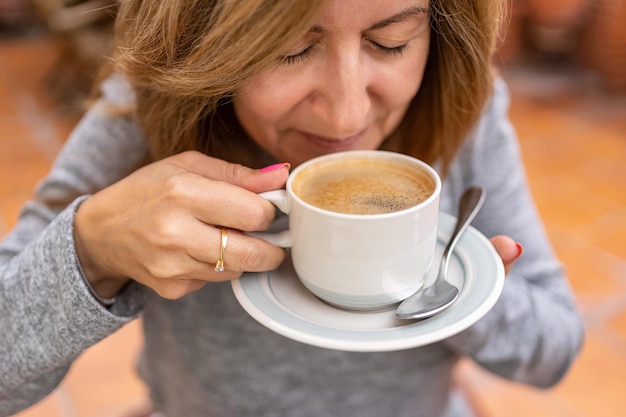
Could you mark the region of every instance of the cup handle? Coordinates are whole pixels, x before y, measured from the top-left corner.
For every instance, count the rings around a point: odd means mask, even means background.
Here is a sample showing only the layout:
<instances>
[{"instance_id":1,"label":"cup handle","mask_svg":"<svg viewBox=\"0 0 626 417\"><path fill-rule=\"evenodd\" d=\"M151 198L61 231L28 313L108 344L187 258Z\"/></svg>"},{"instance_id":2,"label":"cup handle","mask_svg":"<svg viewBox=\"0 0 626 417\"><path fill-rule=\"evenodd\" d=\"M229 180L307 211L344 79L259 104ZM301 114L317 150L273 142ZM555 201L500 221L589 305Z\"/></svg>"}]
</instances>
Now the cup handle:
<instances>
[{"instance_id":1,"label":"cup handle","mask_svg":"<svg viewBox=\"0 0 626 417\"><path fill-rule=\"evenodd\" d=\"M285 230L277 233L261 232L247 232L248 235L262 239L276 246L284 248L289 248L293 245L293 240L290 229ZM267 200L273 204L282 212L289 215L290 209L290 203L286 189L280 189L257 194L261 197Z\"/></svg>"},{"instance_id":2,"label":"cup handle","mask_svg":"<svg viewBox=\"0 0 626 417\"><path fill-rule=\"evenodd\" d=\"M273 204L282 212L289 215L290 209L290 202L288 196L287 191L283 189L278 189L280 190L276 190L260 193L258 195L263 198L267 200Z\"/></svg>"}]
</instances>

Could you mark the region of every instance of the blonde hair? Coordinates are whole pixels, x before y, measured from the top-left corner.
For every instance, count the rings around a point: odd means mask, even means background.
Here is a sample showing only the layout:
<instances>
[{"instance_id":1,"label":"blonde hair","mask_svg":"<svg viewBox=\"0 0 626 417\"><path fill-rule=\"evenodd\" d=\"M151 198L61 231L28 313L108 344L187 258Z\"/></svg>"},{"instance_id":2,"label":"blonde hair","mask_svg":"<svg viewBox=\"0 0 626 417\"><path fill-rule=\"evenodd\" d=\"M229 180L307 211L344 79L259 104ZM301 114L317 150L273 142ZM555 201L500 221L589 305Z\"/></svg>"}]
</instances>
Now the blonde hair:
<instances>
[{"instance_id":1,"label":"blonde hair","mask_svg":"<svg viewBox=\"0 0 626 417\"><path fill-rule=\"evenodd\" d=\"M117 47L112 70L123 73L131 83L137 95L135 115L146 135L154 160L186 150L195 149L236 162L257 166L271 161L271 157L258 148L239 126L228 100L250 79L269 66L275 65L281 55L310 29L323 2L307 0L203 0L179 0L157 1L126 0L121 2L116 24ZM430 0L431 49L422 85L401 124L382 147L407 153L431 163L440 160L445 171L459 146L478 118L491 92L492 79L491 60L497 37L502 5L500 0Z\"/></svg>"},{"instance_id":2,"label":"blonde hair","mask_svg":"<svg viewBox=\"0 0 626 417\"><path fill-rule=\"evenodd\" d=\"M412 155L430 163L441 162L442 174L445 174L457 150L482 113L485 104L492 92L494 71L492 65L492 58L496 48L505 4L500 0L430 0L431 49L421 86L402 123L385 147Z\"/></svg>"}]
</instances>

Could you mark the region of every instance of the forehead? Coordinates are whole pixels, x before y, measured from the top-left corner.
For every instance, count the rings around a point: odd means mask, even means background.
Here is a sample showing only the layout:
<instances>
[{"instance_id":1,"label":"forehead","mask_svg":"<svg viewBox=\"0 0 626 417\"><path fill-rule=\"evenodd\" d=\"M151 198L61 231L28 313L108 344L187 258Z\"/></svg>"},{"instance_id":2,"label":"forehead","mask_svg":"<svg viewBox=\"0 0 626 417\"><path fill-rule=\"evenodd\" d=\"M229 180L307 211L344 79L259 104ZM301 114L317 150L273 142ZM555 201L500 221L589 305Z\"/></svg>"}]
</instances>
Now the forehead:
<instances>
[{"instance_id":1,"label":"forehead","mask_svg":"<svg viewBox=\"0 0 626 417\"><path fill-rule=\"evenodd\" d=\"M363 31L380 28L412 17L428 13L429 0L326 0L320 9L320 16L315 25L315 31L357 30Z\"/></svg>"}]
</instances>

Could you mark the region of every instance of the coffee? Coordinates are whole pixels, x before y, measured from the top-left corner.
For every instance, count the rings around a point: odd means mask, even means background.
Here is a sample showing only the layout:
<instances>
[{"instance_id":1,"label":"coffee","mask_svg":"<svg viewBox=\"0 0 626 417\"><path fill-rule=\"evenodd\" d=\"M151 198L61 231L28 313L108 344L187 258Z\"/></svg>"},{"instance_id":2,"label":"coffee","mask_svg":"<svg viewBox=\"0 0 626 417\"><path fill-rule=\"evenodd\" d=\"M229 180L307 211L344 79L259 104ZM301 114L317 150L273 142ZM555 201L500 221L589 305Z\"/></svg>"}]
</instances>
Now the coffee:
<instances>
[{"instance_id":1,"label":"coffee","mask_svg":"<svg viewBox=\"0 0 626 417\"><path fill-rule=\"evenodd\" d=\"M289 228L277 234L255 235L281 247L290 248L291 259L298 279L314 295L334 306L354 310L376 310L389 307L415 293L423 284L432 263L437 245L437 235L441 181L436 171L424 162L400 153L373 150L337 152L314 158L296 167L289 176L285 189L271 191L260 194L288 216Z\"/></svg>"},{"instance_id":2,"label":"coffee","mask_svg":"<svg viewBox=\"0 0 626 417\"><path fill-rule=\"evenodd\" d=\"M293 189L296 195L309 204L328 211L350 214L377 214L394 212L404 210L422 202L432 195L435 189L435 183L428 173L414 166L398 161L391 161L379 158L354 157L325 161L307 167L296 176L293 183Z\"/></svg>"}]
</instances>

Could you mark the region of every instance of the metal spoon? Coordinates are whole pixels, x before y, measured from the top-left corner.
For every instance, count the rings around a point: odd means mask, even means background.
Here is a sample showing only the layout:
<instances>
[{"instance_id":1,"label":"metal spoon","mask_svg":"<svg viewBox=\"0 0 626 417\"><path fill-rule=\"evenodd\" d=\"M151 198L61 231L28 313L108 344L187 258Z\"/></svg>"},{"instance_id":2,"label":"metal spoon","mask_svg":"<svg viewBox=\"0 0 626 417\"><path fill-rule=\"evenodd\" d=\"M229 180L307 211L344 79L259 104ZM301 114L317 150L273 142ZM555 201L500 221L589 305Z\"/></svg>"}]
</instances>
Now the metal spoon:
<instances>
[{"instance_id":1,"label":"metal spoon","mask_svg":"<svg viewBox=\"0 0 626 417\"><path fill-rule=\"evenodd\" d=\"M421 289L400 303L396 311L396 317L402 319L424 319L440 313L450 306L457 298L459 294L459 289L447 281L447 271L452 252L461 235L467 228L481 207L485 197L484 189L479 187L471 187L466 190L462 196L459 205L458 220L449 242L444 250L436 280L429 286Z\"/></svg>"}]
</instances>

